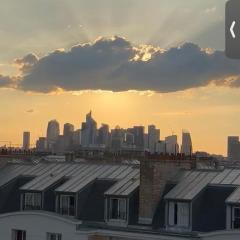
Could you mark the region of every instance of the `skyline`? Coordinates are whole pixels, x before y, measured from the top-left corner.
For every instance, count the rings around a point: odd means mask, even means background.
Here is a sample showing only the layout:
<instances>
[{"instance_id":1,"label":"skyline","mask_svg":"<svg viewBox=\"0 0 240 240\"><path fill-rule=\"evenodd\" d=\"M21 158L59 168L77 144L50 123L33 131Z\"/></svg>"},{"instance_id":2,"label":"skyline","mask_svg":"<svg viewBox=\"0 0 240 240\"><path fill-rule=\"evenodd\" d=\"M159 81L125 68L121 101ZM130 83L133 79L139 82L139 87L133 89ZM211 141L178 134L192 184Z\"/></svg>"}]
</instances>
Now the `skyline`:
<instances>
[{"instance_id":1,"label":"skyline","mask_svg":"<svg viewBox=\"0 0 240 240\"><path fill-rule=\"evenodd\" d=\"M213 107L208 105L209 97L206 89L202 89L202 94L190 91L179 93L173 93L168 96L166 95L161 96L162 101L172 107L171 111L162 103L156 111L154 103L159 98L158 94L143 93L111 93L103 94L96 92L89 94L96 96L86 103L86 99L89 93L83 93L78 96L68 93L63 93L59 95L47 95L47 101L45 96L39 96L33 100L30 95L24 96L27 101L19 102L19 107L17 108L10 102L6 103L6 108L10 110L3 115L0 115L0 119L5 123L6 132L2 127L0 130L2 140L20 143L22 138L21 133L24 130L30 130L32 134L32 138L35 139L45 134L45 128L49 119L58 119L62 126L67 120L76 126L80 126L80 123L84 118L85 113L91 108L93 110L95 118L99 121L106 122L113 128L118 124L124 128L130 125L142 125L146 126L150 123L149 116L151 116L151 123L161 128L163 136L170 135L173 128L179 136L181 129L189 129L193 135L194 141L194 146L200 150L204 150L213 153L226 154L226 138L230 135L240 135L237 126L240 119L238 114L239 108L230 107L232 102L228 100L228 105L223 99L223 94L218 88L218 97L221 101ZM212 127L207 141L204 133L209 133L209 126L204 123L206 117L215 123ZM181 111L178 109L184 101L188 101L188 109ZM113 114L107 115L102 111L103 107L96 109L101 104ZM85 102L80 109L76 103L76 98ZM69 118L63 113L62 108L58 109L59 104L67 110ZM142 106L148 101L149 108L142 112ZM22 121L16 123L15 114L21 116ZM225 121L227 111L229 122L233 117L233 125ZM126 104L128 104L128 118L123 118L126 113ZM112 98L117 99L118 109L116 109L116 103L110 101ZM8 97L12 97L17 98L13 91L10 96L8 91ZM197 96L197 107L192 101ZM172 98L173 94L178 100L177 104ZM128 100L134 97L136 101L132 102ZM236 100L239 92L235 90ZM47 108L51 101L51 105L49 109ZM230 92L234 97L234 91ZM31 102L31 106L29 108L29 102ZM65 101L67 96L68 102ZM51 111L55 108L55 112ZM12 128L13 124L16 127Z\"/></svg>"},{"instance_id":2,"label":"skyline","mask_svg":"<svg viewBox=\"0 0 240 240\"><path fill-rule=\"evenodd\" d=\"M179 136L181 129L189 129L193 136L195 149L226 155L226 140L228 135L240 135L239 125L240 117L240 92L239 88L240 62L226 59L224 55L224 16L225 0L195 0L180 2L175 0L171 2L164 0L159 1L153 0L148 1L124 0L120 2L105 0L100 3L96 1L50 1L20 1L3 1L0 11L0 32L3 37L0 44L0 106L4 109L0 117L0 122L4 123L4 128L0 128L0 141L9 141L21 143L21 132L25 130L31 131L33 140L45 134L44 126L46 126L49 119L58 119L61 124L68 121L78 127L88 109L92 109L97 120L108 123L113 129L117 124L124 128L129 126L154 124L160 128L163 136L170 135L174 129ZM12 13L11 18L7 18L6 13Z\"/></svg>"},{"instance_id":3,"label":"skyline","mask_svg":"<svg viewBox=\"0 0 240 240\"><path fill-rule=\"evenodd\" d=\"M193 147L191 137L191 133L187 130L182 130L182 138L181 145L178 141L178 136L173 133L169 136L161 137L161 130L152 124L147 126L128 126L126 129L122 128L118 125L114 128L109 128L109 125L105 123L99 124L94 120L91 109L90 112L86 114L86 121L81 123L81 128L75 128L74 125L68 122L64 124L61 133L61 127L58 121L55 119L50 120L47 125L46 134L38 138L35 145L30 146L30 139L31 131L23 131L23 140L21 149L24 150L34 149L38 152L44 152L48 151L57 154L62 154L67 151L77 151L82 148L83 149L90 147L92 147L109 152L133 151L142 152L146 151L152 154L177 154L181 153L189 157L193 152ZM20 147L18 146L14 146L11 142L9 147Z\"/></svg>"},{"instance_id":4,"label":"skyline","mask_svg":"<svg viewBox=\"0 0 240 240\"><path fill-rule=\"evenodd\" d=\"M150 123L146 125L140 125L142 124L136 125L131 125L124 127L120 126L117 124L113 127L109 125L108 124L107 122L102 122L96 121L97 127L98 129L102 126L107 124L109 127L110 132L115 129L118 128L127 130L133 127L139 126L144 127L145 131L144 130L145 134L148 134L148 127L153 126L157 128L157 130L159 126L155 126L155 125ZM181 136L183 133L187 133L191 134L191 133L187 128L175 131L175 129L172 129L172 132L163 136L161 128L159 128L160 132L160 141L165 141L167 137L173 136L176 135L177 137L177 141L179 145L179 147L182 145ZM58 124L59 122L59 136L63 136L64 132L64 128L66 124L69 124L73 126L75 131L80 130L81 130L82 122L80 122L77 126L68 121L61 123L56 119L52 119L48 121L48 124L53 121L57 121ZM31 137L29 136L31 147L35 147L37 139L42 137L46 138L47 136L47 127L46 125L45 131L40 137L40 135L36 138L32 139L32 132L30 129L24 130L23 134L27 133L26 132L31 134ZM24 142L15 143L10 140L5 142L8 145L10 142L12 147L19 147L24 146ZM204 149L200 149L194 148L193 144L194 152L208 152ZM91 117L93 114L93 118L94 120L94 115L90 109ZM208 153L213 154L217 154L219 153L209 152ZM25 136L22 141L26 141ZM4 145L4 143L0 141L1 144ZM227 154L223 155L226 156L226 155Z\"/></svg>"}]
</instances>

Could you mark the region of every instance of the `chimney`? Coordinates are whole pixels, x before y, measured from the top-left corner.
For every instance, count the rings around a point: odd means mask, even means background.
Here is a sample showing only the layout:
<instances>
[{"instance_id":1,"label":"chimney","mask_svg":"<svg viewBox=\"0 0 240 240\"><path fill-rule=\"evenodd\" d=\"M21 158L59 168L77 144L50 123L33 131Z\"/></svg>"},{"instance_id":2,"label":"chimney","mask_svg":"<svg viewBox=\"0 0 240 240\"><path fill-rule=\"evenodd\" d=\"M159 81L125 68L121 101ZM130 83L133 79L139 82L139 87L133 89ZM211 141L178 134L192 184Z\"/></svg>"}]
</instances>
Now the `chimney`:
<instances>
[{"instance_id":1,"label":"chimney","mask_svg":"<svg viewBox=\"0 0 240 240\"><path fill-rule=\"evenodd\" d=\"M168 160L164 159L145 159L141 161L140 166L140 180L139 203L139 224L152 224L153 217L157 207L163 195L164 190L167 182L174 176L175 176L180 169L192 169L192 162L183 160Z\"/></svg>"}]
</instances>

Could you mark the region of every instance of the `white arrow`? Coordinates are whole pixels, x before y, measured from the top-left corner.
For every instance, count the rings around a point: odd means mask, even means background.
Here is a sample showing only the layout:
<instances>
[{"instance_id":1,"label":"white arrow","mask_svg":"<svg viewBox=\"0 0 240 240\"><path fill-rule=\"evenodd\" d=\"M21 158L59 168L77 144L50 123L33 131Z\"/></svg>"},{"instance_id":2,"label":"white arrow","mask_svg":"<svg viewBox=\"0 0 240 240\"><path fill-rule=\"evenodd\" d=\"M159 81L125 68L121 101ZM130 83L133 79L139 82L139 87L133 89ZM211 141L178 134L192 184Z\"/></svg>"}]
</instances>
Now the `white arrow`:
<instances>
[{"instance_id":1,"label":"white arrow","mask_svg":"<svg viewBox=\"0 0 240 240\"><path fill-rule=\"evenodd\" d=\"M234 39L236 38L235 31L234 33L234 29L236 22L237 21L233 21L231 26L230 29L231 34Z\"/></svg>"}]
</instances>

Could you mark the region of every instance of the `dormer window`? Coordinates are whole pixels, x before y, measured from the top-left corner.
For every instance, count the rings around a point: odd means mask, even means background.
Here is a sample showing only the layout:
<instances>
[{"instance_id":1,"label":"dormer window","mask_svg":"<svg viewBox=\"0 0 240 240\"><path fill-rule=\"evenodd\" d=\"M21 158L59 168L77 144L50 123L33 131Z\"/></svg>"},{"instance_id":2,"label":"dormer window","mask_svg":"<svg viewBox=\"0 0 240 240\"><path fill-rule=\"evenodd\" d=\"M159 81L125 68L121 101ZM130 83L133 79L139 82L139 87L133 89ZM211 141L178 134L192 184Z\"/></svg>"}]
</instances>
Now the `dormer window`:
<instances>
[{"instance_id":1,"label":"dormer window","mask_svg":"<svg viewBox=\"0 0 240 240\"><path fill-rule=\"evenodd\" d=\"M127 219L127 202L125 198L111 198L110 201L110 220L117 220L126 221Z\"/></svg>"},{"instance_id":2,"label":"dormer window","mask_svg":"<svg viewBox=\"0 0 240 240\"><path fill-rule=\"evenodd\" d=\"M60 213L63 215L71 216L75 216L75 196L69 195L61 195L60 198Z\"/></svg>"},{"instance_id":3,"label":"dormer window","mask_svg":"<svg viewBox=\"0 0 240 240\"><path fill-rule=\"evenodd\" d=\"M232 210L233 211L232 214L233 220L232 218L232 223L233 229L240 229L240 207L233 207Z\"/></svg>"},{"instance_id":4,"label":"dormer window","mask_svg":"<svg viewBox=\"0 0 240 240\"><path fill-rule=\"evenodd\" d=\"M24 193L24 201L23 210L40 210L42 207L42 198L41 193Z\"/></svg>"},{"instance_id":5,"label":"dormer window","mask_svg":"<svg viewBox=\"0 0 240 240\"><path fill-rule=\"evenodd\" d=\"M185 202L169 202L168 219L168 223L169 227L174 227L187 228L189 227L190 211L190 207L189 203Z\"/></svg>"}]
</instances>

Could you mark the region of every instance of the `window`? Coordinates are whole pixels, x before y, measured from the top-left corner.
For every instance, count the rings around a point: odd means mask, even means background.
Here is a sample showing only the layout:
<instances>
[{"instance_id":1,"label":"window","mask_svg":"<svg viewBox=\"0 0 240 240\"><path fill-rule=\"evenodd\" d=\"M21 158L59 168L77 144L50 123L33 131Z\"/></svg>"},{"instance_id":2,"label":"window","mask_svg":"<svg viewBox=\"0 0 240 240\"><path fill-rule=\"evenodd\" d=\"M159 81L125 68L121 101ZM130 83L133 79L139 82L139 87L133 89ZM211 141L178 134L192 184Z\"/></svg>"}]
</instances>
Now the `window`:
<instances>
[{"instance_id":1,"label":"window","mask_svg":"<svg viewBox=\"0 0 240 240\"><path fill-rule=\"evenodd\" d=\"M62 235L58 233L47 233L47 240L62 240Z\"/></svg>"},{"instance_id":2,"label":"window","mask_svg":"<svg viewBox=\"0 0 240 240\"><path fill-rule=\"evenodd\" d=\"M127 219L127 210L126 199L121 199L113 198L115 199L111 199L110 206L110 219L118 220L122 220L126 221Z\"/></svg>"},{"instance_id":3,"label":"window","mask_svg":"<svg viewBox=\"0 0 240 240\"><path fill-rule=\"evenodd\" d=\"M40 210L41 208L41 193L25 193L24 196L24 205L23 209L26 210Z\"/></svg>"},{"instance_id":4,"label":"window","mask_svg":"<svg viewBox=\"0 0 240 240\"><path fill-rule=\"evenodd\" d=\"M235 229L239 229L240 227L240 207L234 207L233 210L233 228Z\"/></svg>"},{"instance_id":5,"label":"window","mask_svg":"<svg viewBox=\"0 0 240 240\"><path fill-rule=\"evenodd\" d=\"M66 195L61 195L60 200L60 213L63 215L71 216L75 216L75 198L74 196Z\"/></svg>"},{"instance_id":6,"label":"window","mask_svg":"<svg viewBox=\"0 0 240 240\"><path fill-rule=\"evenodd\" d=\"M12 239L15 240L26 240L26 231L22 230L12 230L12 237L13 235Z\"/></svg>"},{"instance_id":7,"label":"window","mask_svg":"<svg viewBox=\"0 0 240 240\"><path fill-rule=\"evenodd\" d=\"M174 225L177 225L178 223L178 205L176 202L174 205Z\"/></svg>"},{"instance_id":8,"label":"window","mask_svg":"<svg viewBox=\"0 0 240 240\"><path fill-rule=\"evenodd\" d=\"M189 226L189 203L181 202L169 202L169 214L168 218L169 224L170 226L187 227Z\"/></svg>"}]
</instances>

